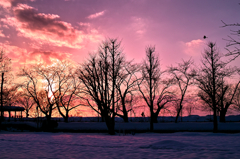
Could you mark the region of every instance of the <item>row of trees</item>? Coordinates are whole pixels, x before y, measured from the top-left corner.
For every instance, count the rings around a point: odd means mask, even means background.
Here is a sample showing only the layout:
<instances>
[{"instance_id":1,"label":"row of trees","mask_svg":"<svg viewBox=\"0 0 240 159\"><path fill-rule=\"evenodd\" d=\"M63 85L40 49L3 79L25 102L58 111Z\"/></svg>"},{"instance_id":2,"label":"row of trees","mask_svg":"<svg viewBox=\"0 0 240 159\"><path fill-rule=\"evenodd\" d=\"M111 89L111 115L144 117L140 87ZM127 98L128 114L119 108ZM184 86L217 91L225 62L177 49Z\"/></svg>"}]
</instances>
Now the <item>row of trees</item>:
<instances>
[{"instance_id":1,"label":"row of trees","mask_svg":"<svg viewBox=\"0 0 240 159\"><path fill-rule=\"evenodd\" d=\"M29 68L22 68L18 76L18 81L22 81L16 85L10 84L12 80L9 71L10 61L1 51L1 71L2 75L1 88L1 110L3 105L21 105L25 107L27 118L31 109L35 108L37 113L40 111L45 115L48 122L50 122L54 109L68 122L69 112L75 108L82 106L87 106L99 114L106 123L110 134L114 134L115 120L116 116L123 118L125 122L128 122L128 116L129 112L137 108L139 100L143 100L149 108L150 116L150 131L154 130L153 123L157 123L157 118L162 110L171 107L176 108L176 117L175 122L177 122L184 106L190 98L188 92L192 89L198 90L196 95L202 103L201 105L211 108L214 113L214 131L217 131L217 113L220 113L220 121L225 123L225 117L227 112L230 107L235 107L239 108L240 96L239 80L235 83L229 80L233 76L239 74L239 69L228 64L232 61L232 58L224 62L214 43L209 42L205 51L202 55L201 67L195 67L192 59L184 60L176 66L170 66L165 70L161 69L159 60L154 46L148 46L146 49L146 57L141 64L134 64L133 61L127 61L123 53L120 42L116 39L108 39L101 44L97 54L90 54L89 59L79 65L74 65L66 61L57 61L48 67L41 64L36 65ZM3 110L1 114L3 118Z\"/></svg>"}]
</instances>

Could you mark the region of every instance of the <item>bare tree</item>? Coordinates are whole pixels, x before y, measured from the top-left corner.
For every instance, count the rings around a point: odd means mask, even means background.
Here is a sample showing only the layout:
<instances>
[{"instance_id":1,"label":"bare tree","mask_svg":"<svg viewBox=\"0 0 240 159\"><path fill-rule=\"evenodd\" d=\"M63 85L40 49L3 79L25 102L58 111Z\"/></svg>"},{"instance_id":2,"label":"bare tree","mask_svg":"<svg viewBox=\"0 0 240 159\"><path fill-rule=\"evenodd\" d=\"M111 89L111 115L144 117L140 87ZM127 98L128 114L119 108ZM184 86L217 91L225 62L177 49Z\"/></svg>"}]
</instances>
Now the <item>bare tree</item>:
<instances>
[{"instance_id":1,"label":"bare tree","mask_svg":"<svg viewBox=\"0 0 240 159\"><path fill-rule=\"evenodd\" d=\"M238 38L240 35L240 29L236 29L238 30L231 30L231 32L227 39L224 39L227 41L226 48L226 50L229 52L225 55L227 56L231 56L232 57L230 61L234 60L238 57L240 56L240 48L239 50L240 40L239 42ZM238 23L236 23L228 24L223 21L222 20L223 26L221 27L240 27L240 24Z\"/></svg>"},{"instance_id":2,"label":"bare tree","mask_svg":"<svg viewBox=\"0 0 240 159\"><path fill-rule=\"evenodd\" d=\"M109 39L103 43L100 47L98 54L94 56L91 56L89 60L84 64L80 66L79 73L79 78L85 87L84 93L86 97L82 97L90 107L104 118L108 128L109 134L115 134L114 127L115 129L115 123L116 109L115 104L119 98L117 96L117 92L116 85L122 68L124 63L124 59L120 45L121 43L116 40L118 39Z\"/></svg>"},{"instance_id":3,"label":"bare tree","mask_svg":"<svg viewBox=\"0 0 240 159\"><path fill-rule=\"evenodd\" d=\"M131 64L130 62L126 62L122 68L122 69L119 75L119 78L117 78L117 85L116 83L117 95L118 95L120 99L118 100L121 102L117 102L117 109L116 115L124 119L124 122L128 122L128 113L133 110L133 104L135 96L134 92L138 91L137 85L137 81L139 80L135 74L139 69L138 70L138 65ZM118 111L119 109L120 113L118 113Z\"/></svg>"},{"instance_id":4,"label":"bare tree","mask_svg":"<svg viewBox=\"0 0 240 159\"><path fill-rule=\"evenodd\" d=\"M1 80L1 116L0 123L3 119L4 115L3 107L4 101L3 102L4 98L3 96L4 92L4 83L8 82L7 77L8 79L8 73L11 69L11 60L7 57L3 51L4 50L1 50L0 57L0 64Z\"/></svg>"},{"instance_id":5,"label":"bare tree","mask_svg":"<svg viewBox=\"0 0 240 159\"><path fill-rule=\"evenodd\" d=\"M54 87L52 91L52 100L54 100L57 107L58 111L62 117L63 117L65 122L68 122L69 114L70 111L76 108L81 105L80 99L78 96L81 91L81 85L80 81L75 73L75 69L69 62L63 61L64 62L59 62L57 63L53 66L48 69L52 72L52 73L54 84L53 82Z\"/></svg>"},{"instance_id":6,"label":"bare tree","mask_svg":"<svg viewBox=\"0 0 240 159\"><path fill-rule=\"evenodd\" d=\"M208 47L202 55L202 67L199 69L198 74L196 77L197 85L198 86L200 90L198 94L199 97L207 104L212 108L213 112L213 120L214 126L213 131L216 132L218 131L217 112L217 107L218 101L217 96L217 92L220 91L221 87L223 83L222 82L224 78L229 77L229 75L225 72L224 68L226 67L226 62L225 64L222 60L221 62L221 57L222 57L218 51L215 43L209 42L207 46L209 46Z\"/></svg>"},{"instance_id":7,"label":"bare tree","mask_svg":"<svg viewBox=\"0 0 240 159\"><path fill-rule=\"evenodd\" d=\"M39 65L33 66L29 69L23 68L20 74L18 75L23 78L24 78L24 83L21 85L24 92L25 91L28 95L28 96L32 98L36 104L38 109L45 115L48 122L50 123L52 115L53 109L55 109L55 101L52 99L54 80L52 72L49 71L47 67L45 67L41 64L37 64Z\"/></svg>"},{"instance_id":8,"label":"bare tree","mask_svg":"<svg viewBox=\"0 0 240 159\"><path fill-rule=\"evenodd\" d=\"M7 88L4 89L3 98L3 104L7 106L12 106L18 103L16 101L18 94L17 96L18 88L19 86L16 84L11 83L10 85L9 82Z\"/></svg>"},{"instance_id":9,"label":"bare tree","mask_svg":"<svg viewBox=\"0 0 240 159\"><path fill-rule=\"evenodd\" d=\"M36 106L35 102L34 102L32 97L22 91L18 92L17 91L16 100L15 102L19 104L25 108L26 118L30 117L29 116L29 113L31 109L32 109L35 104Z\"/></svg>"},{"instance_id":10,"label":"bare tree","mask_svg":"<svg viewBox=\"0 0 240 159\"><path fill-rule=\"evenodd\" d=\"M236 91L236 94L233 100L234 105L233 103L233 105L235 109L239 111L240 109L240 87L238 87Z\"/></svg>"},{"instance_id":11,"label":"bare tree","mask_svg":"<svg viewBox=\"0 0 240 159\"><path fill-rule=\"evenodd\" d=\"M217 93L218 104L217 109L219 111L220 115L220 122L225 122L225 117L228 110L230 106L234 105L234 99L236 95L237 91L237 90L239 87L240 81L239 81L235 84L225 84L224 80L223 82L222 80L222 86L221 84L220 89ZM235 72L234 70L231 71Z\"/></svg>"},{"instance_id":12,"label":"bare tree","mask_svg":"<svg viewBox=\"0 0 240 159\"><path fill-rule=\"evenodd\" d=\"M193 84L193 80L196 74L194 70L192 70L193 61L190 58L188 61L184 61L183 59L183 62L178 64L178 66L176 67L173 66L169 67L169 72L172 77L173 77L175 85L179 88L180 92L180 97L177 102L176 104L177 108L177 114L175 119L175 123L179 122L178 121L179 116L182 111L184 99L188 88L189 88L189 86Z\"/></svg>"},{"instance_id":13,"label":"bare tree","mask_svg":"<svg viewBox=\"0 0 240 159\"><path fill-rule=\"evenodd\" d=\"M143 98L150 110L150 131L153 131L153 122L157 122L157 118L161 109L163 109L166 104L171 101L171 95L169 95L169 93L168 89L171 85L171 82L167 81L168 80L163 81L161 78L163 72L160 71L160 64L158 58L155 51L155 47L151 46L150 46L146 48L146 58L143 63L141 68L141 72L142 76L141 82L138 83L138 87L141 94Z\"/></svg>"}]
</instances>

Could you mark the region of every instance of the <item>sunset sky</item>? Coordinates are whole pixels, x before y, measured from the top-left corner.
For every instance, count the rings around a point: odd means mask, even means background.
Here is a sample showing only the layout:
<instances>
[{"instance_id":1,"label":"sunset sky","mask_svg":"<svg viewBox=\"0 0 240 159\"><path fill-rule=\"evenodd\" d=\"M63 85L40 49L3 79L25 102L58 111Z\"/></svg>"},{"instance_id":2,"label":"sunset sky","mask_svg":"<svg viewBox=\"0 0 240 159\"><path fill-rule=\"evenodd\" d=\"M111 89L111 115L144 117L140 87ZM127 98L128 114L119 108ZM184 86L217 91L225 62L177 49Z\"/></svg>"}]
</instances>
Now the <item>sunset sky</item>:
<instances>
[{"instance_id":1,"label":"sunset sky","mask_svg":"<svg viewBox=\"0 0 240 159\"><path fill-rule=\"evenodd\" d=\"M221 20L227 23L233 23L240 22L239 18L240 14L240 6L238 0L233 0L229 1L225 0L0 0L0 46L12 60L15 68L28 64L33 64L37 62L42 62L51 63L51 59L70 59L79 63L88 57L88 53L96 52L99 45L105 38L117 38L122 41L122 46L127 59L137 62L141 62L145 55L145 48L149 45L155 45L163 67L179 62L183 59L189 59L191 56L197 64L205 46L206 42L211 41L216 42L222 53L226 52L224 48L227 42L223 40L230 34L230 28L222 28L223 24ZM238 58L233 64L236 65L240 62ZM204 34L209 38L203 39Z\"/></svg>"}]
</instances>

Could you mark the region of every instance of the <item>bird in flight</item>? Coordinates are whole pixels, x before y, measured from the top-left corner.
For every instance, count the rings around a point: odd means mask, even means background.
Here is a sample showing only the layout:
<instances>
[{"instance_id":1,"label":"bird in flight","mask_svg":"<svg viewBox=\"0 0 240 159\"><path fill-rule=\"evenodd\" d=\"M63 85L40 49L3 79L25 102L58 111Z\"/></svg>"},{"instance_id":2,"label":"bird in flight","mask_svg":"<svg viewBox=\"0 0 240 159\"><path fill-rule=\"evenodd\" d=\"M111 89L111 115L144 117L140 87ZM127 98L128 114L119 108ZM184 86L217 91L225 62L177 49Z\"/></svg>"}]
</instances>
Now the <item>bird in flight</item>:
<instances>
[{"instance_id":1,"label":"bird in flight","mask_svg":"<svg viewBox=\"0 0 240 159\"><path fill-rule=\"evenodd\" d=\"M208 38L204 35L203 38L204 39Z\"/></svg>"}]
</instances>

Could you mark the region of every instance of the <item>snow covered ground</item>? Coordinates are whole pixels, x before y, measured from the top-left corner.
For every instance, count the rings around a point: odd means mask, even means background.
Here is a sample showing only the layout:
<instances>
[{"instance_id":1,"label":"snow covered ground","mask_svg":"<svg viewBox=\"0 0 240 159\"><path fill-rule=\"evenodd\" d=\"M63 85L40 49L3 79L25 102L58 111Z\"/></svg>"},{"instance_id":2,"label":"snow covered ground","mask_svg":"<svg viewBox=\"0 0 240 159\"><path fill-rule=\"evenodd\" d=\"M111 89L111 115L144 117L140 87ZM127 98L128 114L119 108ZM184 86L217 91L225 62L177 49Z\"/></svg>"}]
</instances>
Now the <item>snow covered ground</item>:
<instances>
[{"instance_id":1,"label":"snow covered ground","mask_svg":"<svg viewBox=\"0 0 240 159\"><path fill-rule=\"evenodd\" d=\"M10 132L0 131L0 158L89 158L93 159L96 158L100 159L117 158L170 158L176 158L180 159L195 158L214 159L228 158L235 159L240 158L240 134L206 133L183 132L173 133L137 133L134 135L126 134L128 135L120 134L113 136L103 133L92 133L88 134L84 133L57 133L35 132Z\"/></svg>"}]
</instances>

